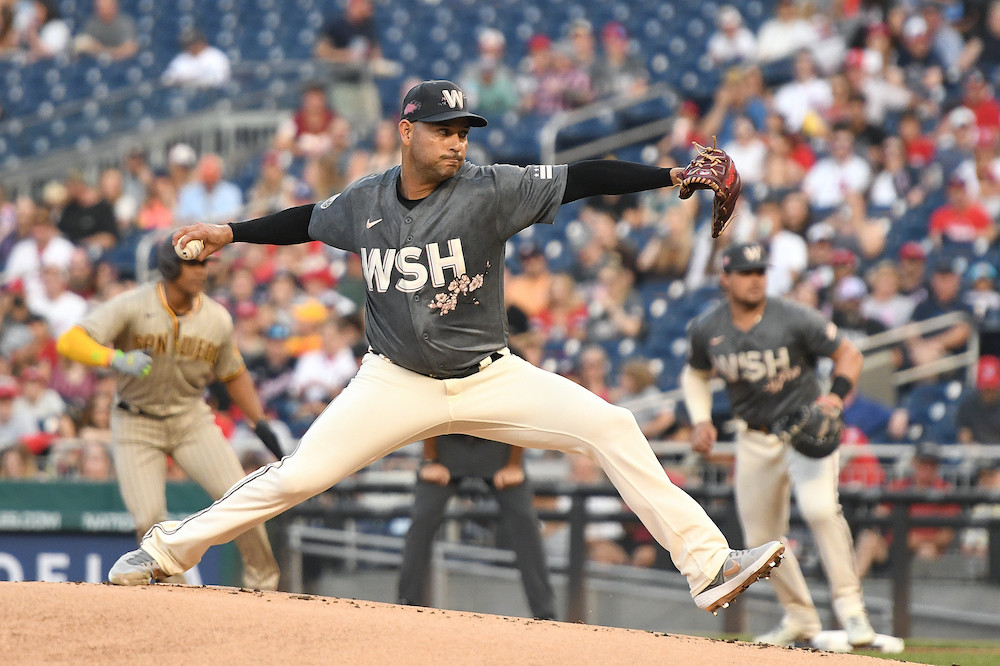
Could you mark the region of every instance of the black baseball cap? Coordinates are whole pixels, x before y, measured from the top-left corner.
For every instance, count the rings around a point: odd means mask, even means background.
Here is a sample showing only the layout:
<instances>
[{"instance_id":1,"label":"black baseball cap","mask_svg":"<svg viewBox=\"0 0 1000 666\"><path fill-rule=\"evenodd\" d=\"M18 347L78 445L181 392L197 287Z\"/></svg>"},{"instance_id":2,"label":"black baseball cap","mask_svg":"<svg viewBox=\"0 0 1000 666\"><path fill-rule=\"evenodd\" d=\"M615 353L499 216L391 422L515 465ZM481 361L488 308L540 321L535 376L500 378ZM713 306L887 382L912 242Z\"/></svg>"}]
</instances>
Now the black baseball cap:
<instances>
[{"instance_id":1,"label":"black baseball cap","mask_svg":"<svg viewBox=\"0 0 1000 666\"><path fill-rule=\"evenodd\" d=\"M442 122L459 118L468 118L472 127L483 127L487 125L487 120L480 116L473 114L466 109L466 96L457 84L446 80L430 80L421 82L410 89L405 96L402 105L401 118L413 122Z\"/></svg>"},{"instance_id":2,"label":"black baseball cap","mask_svg":"<svg viewBox=\"0 0 1000 666\"><path fill-rule=\"evenodd\" d=\"M725 251L722 258L722 268L727 273L734 273L759 270L766 270L768 266L768 253L766 247L758 242L750 242L734 245Z\"/></svg>"},{"instance_id":3,"label":"black baseball cap","mask_svg":"<svg viewBox=\"0 0 1000 666\"><path fill-rule=\"evenodd\" d=\"M961 257L944 255L936 257L933 263L933 272L939 274L947 274L962 275L965 271L967 261Z\"/></svg>"}]
</instances>

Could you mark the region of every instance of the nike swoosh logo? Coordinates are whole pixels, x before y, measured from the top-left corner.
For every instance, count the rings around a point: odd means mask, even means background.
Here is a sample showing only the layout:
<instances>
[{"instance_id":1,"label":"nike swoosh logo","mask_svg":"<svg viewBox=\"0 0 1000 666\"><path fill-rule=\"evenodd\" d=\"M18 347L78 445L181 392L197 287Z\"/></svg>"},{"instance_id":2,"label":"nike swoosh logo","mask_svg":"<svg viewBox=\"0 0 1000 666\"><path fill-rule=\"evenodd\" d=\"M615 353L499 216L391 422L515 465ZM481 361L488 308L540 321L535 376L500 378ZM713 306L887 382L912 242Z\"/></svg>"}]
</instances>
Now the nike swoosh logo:
<instances>
[{"instance_id":1,"label":"nike swoosh logo","mask_svg":"<svg viewBox=\"0 0 1000 666\"><path fill-rule=\"evenodd\" d=\"M382 221L382 217L375 220L371 220L369 217L369 219L366 223L366 228L371 228L376 225L380 222Z\"/></svg>"},{"instance_id":2,"label":"nike swoosh logo","mask_svg":"<svg viewBox=\"0 0 1000 666\"><path fill-rule=\"evenodd\" d=\"M724 336L717 336L710 338L709 343L712 347L713 346L720 344L724 340Z\"/></svg>"},{"instance_id":3,"label":"nike swoosh logo","mask_svg":"<svg viewBox=\"0 0 1000 666\"><path fill-rule=\"evenodd\" d=\"M728 569L724 570L723 575L724 577L728 578L737 574L741 571L741 566L736 561L730 561L731 567Z\"/></svg>"}]
</instances>

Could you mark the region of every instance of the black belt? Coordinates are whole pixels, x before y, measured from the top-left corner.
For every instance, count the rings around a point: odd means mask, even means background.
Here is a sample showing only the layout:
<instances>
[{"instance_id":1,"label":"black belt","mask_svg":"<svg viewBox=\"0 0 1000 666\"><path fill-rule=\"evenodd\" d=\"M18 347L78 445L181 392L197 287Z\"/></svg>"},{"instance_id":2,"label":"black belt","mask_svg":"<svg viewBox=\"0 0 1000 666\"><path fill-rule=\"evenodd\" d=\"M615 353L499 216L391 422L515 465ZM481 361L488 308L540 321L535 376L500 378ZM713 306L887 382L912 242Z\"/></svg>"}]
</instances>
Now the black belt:
<instances>
[{"instance_id":1,"label":"black belt","mask_svg":"<svg viewBox=\"0 0 1000 666\"><path fill-rule=\"evenodd\" d=\"M156 419L161 419L166 418L165 416L155 415L147 412L135 406L130 404L123 400L119 400L116 407L133 415Z\"/></svg>"},{"instance_id":2,"label":"black belt","mask_svg":"<svg viewBox=\"0 0 1000 666\"><path fill-rule=\"evenodd\" d=\"M779 434L785 431L792 415L785 415L768 424L755 424L747 423L747 427L749 430L753 430L761 432L765 434Z\"/></svg>"},{"instance_id":3,"label":"black belt","mask_svg":"<svg viewBox=\"0 0 1000 666\"><path fill-rule=\"evenodd\" d=\"M499 360L510 353L508 349L504 347L504 350L500 350L492 353L477 364L463 370L452 376L452 378L464 378L477 373L489 366L494 362Z\"/></svg>"},{"instance_id":4,"label":"black belt","mask_svg":"<svg viewBox=\"0 0 1000 666\"><path fill-rule=\"evenodd\" d=\"M761 432L765 434L772 434L772 427L769 425L756 425L747 423L747 429Z\"/></svg>"},{"instance_id":5,"label":"black belt","mask_svg":"<svg viewBox=\"0 0 1000 666\"><path fill-rule=\"evenodd\" d=\"M479 362L467 368L459 370L447 377L443 377L434 374L418 373L432 378L443 379L466 378L483 370L490 365L511 353L509 347L505 347L490 354ZM369 350L392 364L393 360L370 345Z\"/></svg>"}]
</instances>

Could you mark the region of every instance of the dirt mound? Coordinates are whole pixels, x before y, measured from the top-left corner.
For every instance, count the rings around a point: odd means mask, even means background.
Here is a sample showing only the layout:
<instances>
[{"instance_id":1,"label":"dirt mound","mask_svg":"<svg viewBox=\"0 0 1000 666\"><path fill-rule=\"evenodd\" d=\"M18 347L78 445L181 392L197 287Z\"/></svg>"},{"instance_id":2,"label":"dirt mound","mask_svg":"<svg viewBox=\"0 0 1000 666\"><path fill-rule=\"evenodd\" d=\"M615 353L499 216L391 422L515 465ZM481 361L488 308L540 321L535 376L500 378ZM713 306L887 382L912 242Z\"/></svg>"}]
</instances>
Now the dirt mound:
<instances>
[{"instance_id":1,"label":"dirt mound","mask_svg":"<svg viewBox=\"0 0 1000 666\"><path fill-rule=\"evenodd\" d=\"M246 663L319 664L438 664L559 665L651 663L732 665L857 666L886 663L868 657L766 647L694 637L481 614L406 607L373 602L218 587L204 588L168 585L133 587L72 583L0 582L0 638L4 664L129 664L155 661L166 664L242 664Z\"/></svg>"}]
</instances>

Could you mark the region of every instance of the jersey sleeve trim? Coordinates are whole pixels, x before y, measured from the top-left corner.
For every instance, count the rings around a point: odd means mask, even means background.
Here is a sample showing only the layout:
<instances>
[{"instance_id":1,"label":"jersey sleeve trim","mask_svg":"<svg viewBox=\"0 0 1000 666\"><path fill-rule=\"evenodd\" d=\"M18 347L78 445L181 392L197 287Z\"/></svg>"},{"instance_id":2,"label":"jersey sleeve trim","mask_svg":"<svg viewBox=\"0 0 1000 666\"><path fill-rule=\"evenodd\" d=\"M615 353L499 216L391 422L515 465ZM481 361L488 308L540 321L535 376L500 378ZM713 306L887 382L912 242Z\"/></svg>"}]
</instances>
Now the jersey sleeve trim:
<instances>
[{"instance_id":1,"label":"jersey sleeve trim","mask_svg":"<svg viewBox=\"0 0 1000 666\"><path fill-rule=\"evenodd\" d=\"M247 371L245 364L237 371L227 376L218 378L222 383L227 383L237 378L242 374Z\"/></svg>"}]
</instances>

